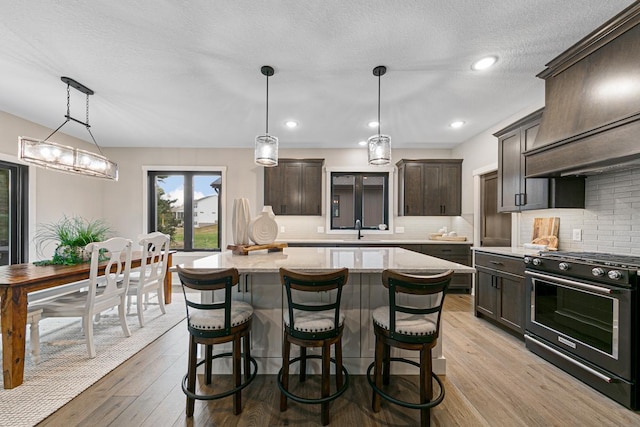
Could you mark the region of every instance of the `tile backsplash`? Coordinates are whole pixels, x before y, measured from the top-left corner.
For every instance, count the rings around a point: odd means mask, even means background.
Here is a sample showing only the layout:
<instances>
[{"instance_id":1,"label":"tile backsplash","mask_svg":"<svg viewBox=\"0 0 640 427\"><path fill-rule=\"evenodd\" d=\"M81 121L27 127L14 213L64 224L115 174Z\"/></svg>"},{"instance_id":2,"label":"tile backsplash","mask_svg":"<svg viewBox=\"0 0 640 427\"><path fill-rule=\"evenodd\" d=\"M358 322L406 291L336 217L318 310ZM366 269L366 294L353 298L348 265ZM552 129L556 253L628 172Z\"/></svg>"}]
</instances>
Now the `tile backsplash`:
<instances>
[{"instance_id":1,"label":"tile backsplash","mask_svg":"<svg viewBox=\"0 0 640 427\"><path fill-rule=\"evenodd\" d=\"M533 217L560 217L559 238L559 250L593 251L640 255L640 168L629 170L586 177L586 192L585 209L552 209L531 211L520 214L520 243L525 243L531 240ZM582 229L582 241L572 241L573 229Z\"/></svg>"}]
</instances>

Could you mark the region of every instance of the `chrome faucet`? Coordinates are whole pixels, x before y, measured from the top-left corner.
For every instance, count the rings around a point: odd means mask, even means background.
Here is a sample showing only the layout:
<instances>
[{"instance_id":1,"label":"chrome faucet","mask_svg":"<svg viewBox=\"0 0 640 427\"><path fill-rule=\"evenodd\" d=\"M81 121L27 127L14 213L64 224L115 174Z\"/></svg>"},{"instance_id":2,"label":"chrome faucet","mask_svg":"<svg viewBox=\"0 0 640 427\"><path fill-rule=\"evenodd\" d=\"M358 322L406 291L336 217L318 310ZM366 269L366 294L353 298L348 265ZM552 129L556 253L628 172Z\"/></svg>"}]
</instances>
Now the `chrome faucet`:
<instances>
[{"instance_id":1,"label":"chrome faucet","mask_svg":"<svg viewBox=\"0 0 640 427\"><path fill-rule=\"evenodd\" d=\"M359 241L362 237L361 232L361 222L358 218L355 222L355 229L358 230L358 235L357 237Z\"/></svg>"}]
</instances>

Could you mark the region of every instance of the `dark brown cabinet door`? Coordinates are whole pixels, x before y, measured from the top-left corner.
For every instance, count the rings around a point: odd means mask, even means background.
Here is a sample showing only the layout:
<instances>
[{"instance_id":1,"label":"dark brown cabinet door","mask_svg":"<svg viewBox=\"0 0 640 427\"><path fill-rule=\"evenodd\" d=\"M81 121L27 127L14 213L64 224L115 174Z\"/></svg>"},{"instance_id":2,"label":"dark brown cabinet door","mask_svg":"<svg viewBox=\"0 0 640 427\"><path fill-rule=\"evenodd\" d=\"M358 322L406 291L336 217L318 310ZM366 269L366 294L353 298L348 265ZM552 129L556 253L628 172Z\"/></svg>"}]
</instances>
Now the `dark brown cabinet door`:
<instances>
[{"instance_id":1,"label":"dark brown cabinet door","mask_svg":"<svg viewBox=\"0 0 640 427\"><path fill-rule=\"evenodd\" d=\"M424 192L423 183L423 169L422 164L411 163L404 166L404 193L403 201L404 215L410 216L423 215L423 196Z\"/></svg>"},{"instance_id":2,"label":"dark brown cabinet door","mask_svg":"<svg viewBox=\"0 0 640 427\"><path fill-rule=\"evenodd\" d=\"M516 277L513 278L504 276L502 277L497 277L497 282L499 299L498 303L499 307L497 320L518 332L524 334L525 316L525 287L524 278Z\"/></svg>"},{"instance_id":3,"label":"dark brown cabinet door","mask_svg":"<svg viewBox=\"0 0 640 427\"><path fill-rule=\"evenodd\" d=\"M525 196L521 203L520 210L525 210L544 209L549 207L549 179L543 178L533 178L525 179L526 171L524 155L520 155L520 160L521 180L520 187ZM521 144L522 152L532 148L540 126L540 118L530 123L523 125L521 129Z\"/></svg>"},{"instance_id":4,"label":"dark brown cabinet door","mask_svg":"<svg viewBox=\"0 0 640 427\"><path fill-rule=\"evenodd\" d=\"M264 205L271 205L276 215L321 215L322 193L322 169L323 159L279 159L279 165L271 168L264 168Z\"/></svg>"},{"instance_id":5,"label":"dark brown cabinet door","mask_svg":"<svg viewBox=\"0 0 640 427\"><path fill-rule=\"evenodd\" d=\"M476 311L494 319L496 318L497 306L497 301L495 284L496 276L490 273L478 269L476 276L476 288L475 292L476 308L475 306Z\"/></svg>"},{"instance_id":6,"label":"dark brown cabinet door","mask_svg":"<svg viewBox=\"0 0 640 427\"><path fill-rule=\"evenodd\" d=\"M511 212L519 210L518 199L520 196L520 185L523 180L521 177L521 153L520 130L518 129L505 135L499 139L499 164L498 173L499 177L498 196L498 212L506 211Z\"/></svg>"},{"instance_id":7,"label":"dark brown cabinet door","mask_svg":"<svg viewBox=\"0 0 640 427\"><path fill-rule=\"evenodd\" d=\"M430 216L438 216L443 215L442 210L442 193L441 172L442 168L440 164L425 163L423 166L424 186L423 201L423 215Z\"/></svg>"},{"instance_id":8,"label":"dark brown cabinet door","mask_svg":"<svg viewBox=\"0 0 640 427\"><path fill-rule=\"evenodd\" d=\"M315 163L302 163L302 192L301 215L321 215L322 189L322 163L313 162Z\"/></svg>"},{"instance_id":9,"label":"dark brown cabinet door","mask_svg":"<svg viewBox=\"0 0 640 427\"><path fill-rule=\"evenodd\" d=\"M443 164L441 167L440 184L442 211L442 215L461 215L461 164Z\"/></svg>"}]
</instances>

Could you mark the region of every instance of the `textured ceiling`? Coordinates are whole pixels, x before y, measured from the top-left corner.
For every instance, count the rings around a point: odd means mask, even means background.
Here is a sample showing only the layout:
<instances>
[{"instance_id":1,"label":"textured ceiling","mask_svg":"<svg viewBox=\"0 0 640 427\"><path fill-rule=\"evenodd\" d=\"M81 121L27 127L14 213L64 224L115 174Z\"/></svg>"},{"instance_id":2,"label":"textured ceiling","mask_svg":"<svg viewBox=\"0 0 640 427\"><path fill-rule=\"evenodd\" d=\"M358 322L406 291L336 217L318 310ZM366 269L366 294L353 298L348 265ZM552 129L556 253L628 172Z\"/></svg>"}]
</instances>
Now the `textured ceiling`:
<instances>
[{"instance_id":1,"label":"textured ceiling","mask_svg":"<svg viewBox=\"0 0 640 427\"><path fill-rule=\"evenodd\" d=\"M280 139L281 147L353 147L376 132L366 126L377 114L377 80L371 72L376 65L387 65L388 73L381 78L381 132L391 135L393 147L438 148L455 146L522 109L544 102L544 82L535 76L546 63L633 2L626 0L439 0L183 1L156 0L34 1L0 0L0 109L54 129L63 121L66 110L66 86L59 77L70 76L97 92L90 99L90 121L93 133L101 147L252 147L255 136L265 132L265 78L260 72L261 65L273 65L276 74L269 79L269 131ZM498 55L499 61L493 68L480 73L470 70L470 63L486 55ZM72 89L71 115L85 120L85 96ZM71 122L62 129L67 133L90 141L84 127ZM464 120L467 124L457 131L447 127L452 120ZM291 119L301 124L294 130L285 128L284 121ZM47 135L25 135L43 138Z\"/></svg>"}]
</instances>

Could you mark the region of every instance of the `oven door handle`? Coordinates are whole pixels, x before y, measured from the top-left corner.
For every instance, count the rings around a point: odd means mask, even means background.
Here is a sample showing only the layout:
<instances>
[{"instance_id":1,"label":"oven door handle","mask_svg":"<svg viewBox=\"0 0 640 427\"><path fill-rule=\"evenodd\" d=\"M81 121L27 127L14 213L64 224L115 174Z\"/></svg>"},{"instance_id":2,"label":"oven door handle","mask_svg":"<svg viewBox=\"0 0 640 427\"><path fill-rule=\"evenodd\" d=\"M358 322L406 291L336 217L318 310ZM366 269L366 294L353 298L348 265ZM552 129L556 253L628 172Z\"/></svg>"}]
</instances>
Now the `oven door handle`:
<instances>
[{"instance_id":1,"label":"oven door handle","mask_svg":"<svg viewBox=\"0 0 640 427\"><path fill-rule=\"evenodd\" d=\"M529 271L525 271L525 275L528 275L540 279L560 283L566 285L572 286L580 289L592 291L597 292L603 294L614 294L618 292L614 289L597 286L584 283L562 278L547 275Z\"/></svg>"},{"instance_id":2,"label":"oven door handle","mask_svg":"<svg viewBox=\"0 0 640 427\"><path fill-rule=\"evenodd\" d=\"M559 351L553 348L530 336L525 334L525 341L529 340L548 351L568 362L588 372L602 380L608 383L613 383L618 381L614 378L609 377L581 363Z\"/></svg>"}]
</instances>

